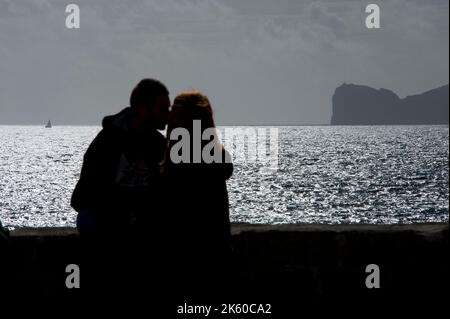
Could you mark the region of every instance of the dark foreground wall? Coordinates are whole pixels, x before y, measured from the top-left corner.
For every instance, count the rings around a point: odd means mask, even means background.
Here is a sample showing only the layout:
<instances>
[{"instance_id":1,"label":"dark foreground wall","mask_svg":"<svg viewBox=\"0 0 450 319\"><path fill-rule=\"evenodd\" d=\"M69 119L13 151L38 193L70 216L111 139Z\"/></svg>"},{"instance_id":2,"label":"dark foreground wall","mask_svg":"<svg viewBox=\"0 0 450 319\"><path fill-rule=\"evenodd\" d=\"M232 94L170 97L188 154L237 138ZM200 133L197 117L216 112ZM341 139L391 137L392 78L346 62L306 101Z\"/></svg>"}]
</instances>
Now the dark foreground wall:
<instances>
[{"instance_id":1,"label":"dark foreground wall","mask_svg":"<svg viewBox=\"0 0 450 319\"><path fill-rule=\"evenodd\" d=\"M232 225L233 240L235 249L233 283L241 303L252 302L269 303L279 299L286 300L286 305L298 309L310 302L326 303L339 300L343 306L360 303L382 306L389 303L399 305L406 300L410 306L419 301L423 303L448 298L448 224L384 225L240 225ZM65 286L65 268L67 264L78 264L80 256L80 241L76 230L68 228L19 229L11 232L11 258L13 266L7 277L12 279L14 293L50 297L54 295L71 294ZM377 264L380 270L380 289L368 289L365 283L367 275L366 266L370 264Z\"/></svg>"}]
</instances>

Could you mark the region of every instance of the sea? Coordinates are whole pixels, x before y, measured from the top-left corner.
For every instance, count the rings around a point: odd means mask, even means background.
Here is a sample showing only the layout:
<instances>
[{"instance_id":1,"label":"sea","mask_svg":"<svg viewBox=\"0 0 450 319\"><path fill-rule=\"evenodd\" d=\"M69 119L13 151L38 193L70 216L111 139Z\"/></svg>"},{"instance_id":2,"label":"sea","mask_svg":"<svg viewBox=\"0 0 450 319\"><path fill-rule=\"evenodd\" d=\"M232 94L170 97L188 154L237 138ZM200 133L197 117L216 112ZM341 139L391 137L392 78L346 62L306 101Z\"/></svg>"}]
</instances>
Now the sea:
<instances>
[{"instance_id":1,"label":"sea","mask_svg":"<svg viewBox=\"0 0 450 319\"><path fill-rule=\"evenodd\" d=\"M327 224L397 224L439 222L449 222L449 125L438 126L419 125L415 126L291 126L263 127L269 136L270 129L277 133L276 168L263 169L258 161L240 160L235 162L233 175L227 183L230 203L230 218L232 222L260 224L316 223ZM84 152L101 128L94 126L54 126L48 129L41 126L0 126L0 222L11 229L25 227L75 227L76 213L70 206L70 196L79 177ZM245 143L248 139L235 139L236 144ZM259 131L254 127L241 127L241 129ZM238 149L238 145L229 144L231 148ZM271 153L268 143L266 152Z\"/></svg>"}]
</instances>

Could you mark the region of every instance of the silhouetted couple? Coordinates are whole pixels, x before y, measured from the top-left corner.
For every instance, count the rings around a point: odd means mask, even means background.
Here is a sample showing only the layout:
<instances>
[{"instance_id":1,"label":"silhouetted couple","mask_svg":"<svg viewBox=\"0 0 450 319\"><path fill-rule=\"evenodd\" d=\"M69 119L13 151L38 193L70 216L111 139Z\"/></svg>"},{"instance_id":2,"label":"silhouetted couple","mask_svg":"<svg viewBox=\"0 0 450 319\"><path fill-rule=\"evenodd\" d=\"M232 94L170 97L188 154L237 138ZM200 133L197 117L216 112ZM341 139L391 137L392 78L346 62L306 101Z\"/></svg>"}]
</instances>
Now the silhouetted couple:
<instances>
[{"instance_id":1,"label":"silhouetted couple","mask_svg":"<svg viewBox=\"0 0 450 319\"><path fill-rule=\"evenodd\" d=\"M78 213L77 227L86 245L85 258L79 270L83 274L83 264L87 270L87 288L95 292L108 290L112 294L129 296L143 288L160 294L160 298L202 298L225 292L231 248L229 209L226 181L232 174L233 168L227 153L219 143L214 131L215 127L211 105L207 97L196 91L182 93L176 97L171 108L168 89L160 82L153 79L144 79L133 89L130 99L130 106L115 115L104 117L103 128L86 151L80 177L73 194L71 204ZM211 152L219 150L221 161L195 160L194 145L209 146L213 145ZM183 134L177 134L180 129L189 133L189 142L186 147L173 149ZM201 132L210 131L209 139L194 140L198 137L193 131L195 122L201 124ZM182 156L190 160L179 163L180 152L188 152ZM165 128L168 123L166 138L158 131Z\"/></svg>"}]
</instances>

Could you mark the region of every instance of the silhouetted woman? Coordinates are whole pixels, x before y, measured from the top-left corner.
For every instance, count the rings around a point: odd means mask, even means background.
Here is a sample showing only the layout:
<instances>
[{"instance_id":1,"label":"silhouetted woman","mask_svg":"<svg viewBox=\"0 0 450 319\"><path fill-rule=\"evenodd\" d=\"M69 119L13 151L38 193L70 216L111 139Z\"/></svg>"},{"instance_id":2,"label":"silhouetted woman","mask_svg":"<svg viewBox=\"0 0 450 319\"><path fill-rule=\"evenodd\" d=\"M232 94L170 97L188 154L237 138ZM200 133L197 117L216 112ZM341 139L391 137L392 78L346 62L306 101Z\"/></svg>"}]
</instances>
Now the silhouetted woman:
<instances>
[{"instance_id":1,"label":"silhouetted woman","mask_svg":"<svg viewBox=\"0 0 450 319\"><path fill-rule=\"evenodd\" d=\"M169 117L167 133L167 150L162 169L162 173L166 188L166 203L169 213L168 218L173 226L172 256L174 256L176 289L183 295L212 296L224 293L224 282L227 282L228 264L231 249L229 211L229 206L226 181L232 174L233 168L229 155L219 142L214 124L212 107L207 97L196 91L182 93L175 98Z\"/></svg>"}]
</instances>

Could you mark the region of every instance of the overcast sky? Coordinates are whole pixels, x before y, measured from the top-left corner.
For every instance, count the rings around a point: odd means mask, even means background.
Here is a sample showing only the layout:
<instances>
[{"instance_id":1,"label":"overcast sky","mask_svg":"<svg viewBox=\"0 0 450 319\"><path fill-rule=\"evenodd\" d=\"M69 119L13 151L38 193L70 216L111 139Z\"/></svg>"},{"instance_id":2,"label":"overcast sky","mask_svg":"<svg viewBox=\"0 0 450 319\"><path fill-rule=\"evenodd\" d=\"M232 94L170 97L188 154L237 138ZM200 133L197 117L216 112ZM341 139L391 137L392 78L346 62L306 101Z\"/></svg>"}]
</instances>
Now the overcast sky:
<instances>
[{"instance_id":1,"label":"overcast sky","mask_svg":"<svg viewBox=\"0 0 450 319\"><path fill-rule=\"evenodd\" d=\"M172 97L185 88L197 88L209 96L215 110L217 123L225 125L266 124L328 124L331 117L331 98L335 88L345 82L392 89L401 97L422 92L449 83L449 0L334 1L284 0L73 0L81 9L81 28L69 30L65 26L65 6L71 1L49 0L0 0L0 124L43 124L49 117L56 124L99 124L104 115L115 113L127 105L131 89L142 77L156 77L168 86ZM376 2L381 8L381 30L370 30L365 28L365 5Z\"/></svg>"}]
</instances>

